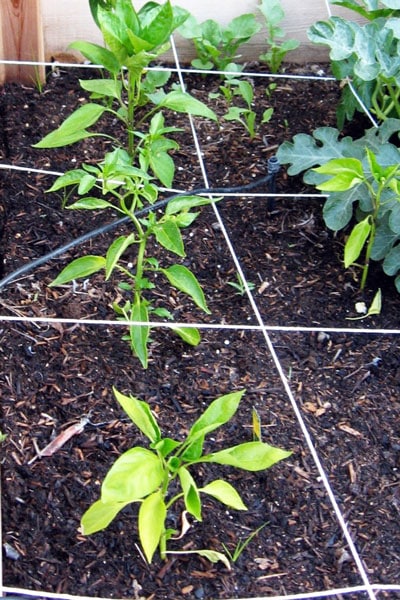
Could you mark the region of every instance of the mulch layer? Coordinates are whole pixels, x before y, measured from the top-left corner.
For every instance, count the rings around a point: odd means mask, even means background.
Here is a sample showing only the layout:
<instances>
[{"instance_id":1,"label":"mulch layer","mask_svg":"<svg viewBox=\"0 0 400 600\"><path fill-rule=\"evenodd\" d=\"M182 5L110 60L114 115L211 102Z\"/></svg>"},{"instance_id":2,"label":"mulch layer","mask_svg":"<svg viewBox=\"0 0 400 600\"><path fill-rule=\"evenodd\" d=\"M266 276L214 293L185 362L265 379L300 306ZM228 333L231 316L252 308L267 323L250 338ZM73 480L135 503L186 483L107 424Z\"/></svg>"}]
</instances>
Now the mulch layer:
<instances>
[{"instance_id":1,"label":"mulch layer","mask_svg":"<svg viewBox=\"0 0 400 600\"><path fill-rule=\"evenodd\" d=\"M187 257L182 262L192 269L201 282L212 315L204 315L182 295L161 286L155 291L179 321L239 325L239 330L205 329L198 347L187 346L167 329L153 330L148 370L143 370L122 339L122 328L61 323L42 325L21 321L0 323L0 361L1 431L8 435L2 447L3 582L5 586L109 598L158 599L264 597L359 586L363 583L323 485L262 333L244 328L258 323L247 296L234 293L236 270L212 206L207 206L184 235ZM378 584L400 584L400 370L398 337L387 334L273 331L269 335L371 582ZM263 440L294 452L290 458L265 472L250 473L216 466L194 470L200 485L222 476L236 486L248 508L247 512L232 511L206 498L202 522L193 522L184 539L171 543L171 550L205 548L233 553L238 543L266 523L229 570L193 554L145 563L139 550L134 506L125 510L106 531L85 538L79 531L80 516L97 497L103 476L122 451L145 442L133 425L125 419L112 395L112 386L149 402L165 435L180 439L212 399L234 390L247 389L236 417L207 440L207 452L251 440L253 406L261 417ZM399 298L392 282L374 265L364 293L359 293L359 271L341 266L345 233L334 236L323 224L320 198L280 198L279 194L310 193L299 178L289 178L283 168L278 176L274 211L268 211L266 201L258 197L224 198L217 207L248 281L254 284L254 303L267 325L333 328L399 329ZM281 143L299 132L309 133L321 125L335 126L335 109L340 91L335 81L282 79L271 94L265 94L266 82L255 77L257 113L272 105L275 113L252 141L238 124L194 119L210 186L240 186L266 174L267 160ZM76 69L50 74L42 93L34 88L9 83L0 91L1 163L62 172L84 161L95 161L104 151L104 142L95 139L57 150L36 150L31 147L87 99L77 85L83 71ZM109 214L63 210L60 195L45 193L55 179L50 175L1 170L0 229L1 277L110 220ZM116 231L91 240L17 278L0 292L1 313L10 316L115 319L111 304L118 294L116 278L105 283L100 274L78 283L50 289L47 285L71 259L86 253L104 254ZM204 185L187 118L168 114L168 122L184 129L177 137L181 148L173 154L178 166L174 187L189 190ZM50 457L37 458L37 448L42 448L56 435L89 413L93 422ZM203 101L218 88L218 78L189 75L185 78L190 92ZM382 314L354 322L356 301L370 304L378 288L383 292ZM211 105L221 115L226 107L220 98ZM400 598L399 592L380 592L378 598ZM366 592L352 592L345 598L367 598ZM164 260L166 256L155 247L149 250ZM315 74L306 68L296 74Z\"/></svg>"}]
</instances>

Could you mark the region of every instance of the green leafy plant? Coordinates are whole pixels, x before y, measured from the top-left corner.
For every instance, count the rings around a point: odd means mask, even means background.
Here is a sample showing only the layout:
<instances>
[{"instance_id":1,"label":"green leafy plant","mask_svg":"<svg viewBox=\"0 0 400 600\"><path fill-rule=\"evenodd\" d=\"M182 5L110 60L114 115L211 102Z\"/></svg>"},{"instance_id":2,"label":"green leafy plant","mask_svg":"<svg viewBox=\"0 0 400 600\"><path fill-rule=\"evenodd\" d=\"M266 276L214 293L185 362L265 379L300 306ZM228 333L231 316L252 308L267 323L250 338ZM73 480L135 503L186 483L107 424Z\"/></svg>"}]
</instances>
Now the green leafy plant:
<instances>
[{"instance_id":1,"label":"green leafy plant","mask_svg":"<svg viewBox=\"0 0 400 600\"><path fill-rule=\"evenodd\" d=\"M399 16L400 12L399 4L397 0L332 0L332 4L344 7L357 13L369 20L373 20L377 18L384 17Z\"/></svg>"},{"instance_id":2,"label":"green leafy plant","mask_svg":"<svg viewBox=\"0 0 400 600\"><path fill-rule=\"evenodd\" d=\"M179 146L169 135L180 130L165 123L164 111L172 111L216 119L216 114L204 104L183 91L175 89L166 94L162 87L169 77L169 73L148 71L148 66L169 47L170 34L189 16L183 9L171 6L169 0L162 4L147 1L138 12L133 8L131 0L90 0L90 6L94 19L101 30L106 47L83 41L74 42L71 46L82 53L90 62L103 65L107 76L100 79L80 80L81 88L91 94L91 100L78 108L56 129L36 144L35 148L58 148L91 137L103 137L115 146L96 164L83 164L59 177L49 191L64 190L65 196L64 205L73 210L110 210L126 216L131 223L131 232L112 241L105 256L93 255L83 256L71 262L50 285L56 286L103 271L107 281L116 272L123 277L119 287L128 298L121 304L115 301L114 309L120 319L138 322L148 322L150 314L169 319L173 317L165 307L153 305L146 296L153 287L158 274L163 275L173 287L188 295L202 311L209 312L200 285L195 276L187 267L177 264L162 268L157 259L148 255L148 242L152 240L178 257L185 257L181 229L190 225L199 214L189 209L209 202L201 198L187 197L171 202L162 216L149 210L145 218L136 216L139 211L156 203L159 191L156 180L171 188L176 166L170 153ZM145 368L148 363L148 345L150 329L147 325L130 325L128 338L133 352ZM100 123L97 131L89 130L108 114L122 127L119 136L102 131ZM201 338L197 329L173 329L188 343L197 344ZM135 259L124 259L135 247L137 251ZM77 194L80 198L69 203L72 194Z\"/></svg>"},{"instance_id":3,"label":"green leafy plant","mask_svg":"<svg viewBox=\"0 0 400 600\"><path fill-rule=\"evenodd\" d=\"M334 231L344 229L355 216L357 223L353 228L345 245L344 262L346 268L355 263L364 250L364 257L360 287L364 288L371 260L382 261L383 270L387 275L395 277L396 288L400 292L400 186L400 150L388 140L400 130L400 121L388 118L380 127L367 130L364 136L357 140L347 137L340 139L338 129L326 127L318 128L312 135L300 134L294 136L293 141L282 144L276 156L281 164L291 163L288 172L290 176L305 172L304 181L329 194L323 209L323 215L326 225Z\"/></svg>"},{"instance_id":4,"label":"green leafy plant","mask_svg":"<svg viewBox=\"0 0 400 600\"><path fill-rule=\"evenodd\" d=\"M369 20L363 25L335 16L330 17L328 21L320 21L311 26L308 31L308 37L313 43L327 45L330 49L330 57L333 75L343 83L342 96L337 111L338 125L341 130L346 119L351 120L356 112L365 110L351 90L350 82L364 106L381 122L390 117L400 118L400 10L397 3L391 0L382 1L382 5L387 8L380 8L377 0L368 0L361 2L348 0L335 3L358 12Z\"/></svg>"},{"instance_id":5,"label":"green leafy plant","mask_svg":"<svg viewBox=\"0 0 400 600\"><path fill-rule=\"evenodd\" d=\"M285 58L288 52L294 50L299 47L299 41L292 39L283 40L285 33L281 25L281 23L285 16L280 0L261 0L258 7L264 18L265 22L267 51L259 56L259 60L266 63L272 73L278 73Z\"/></svg>"},{"instance_id":6,"label":"green leafy plant","mask_svg":"<svg viewBox=\"0 0 400 600\"><path fill-rule=\"evenodd\" d=\"M237 281L232 282L228 282L228 284L232 287L237 290L236 294L243 296L246 294L246 288L242 278L238 272L236 276L237 280ZM251 282L247 282L248 289L251 291L255 289L255 284Z\"/></svg>"},{"instance_id":7,"label":"green leafy plant","mask_svg":"<svg viewBox=\"0 0 400 600\"><path fill-rule=\"evenodd\" d=\"M260 30L261 26L256 20L254 15L250 13L241 15L235 18L225 27L216 22L215 20L209 19L199 24L193 15L189 16L185 23L179 27L179 32L184 38L192 40L198 57L190 62L194 68L208 70L214 68L223 71L237 70L242 68L235 62L241 57L237 53L240 46L246 43Z\"/></svg>"},{"instance_id":8,"label":"green leafy plant","mask_svg":"<svg viewBox=\"0 0 400 600\"><path fill-rule=\"evenodd\" d=\"M100 499L93 503L81 518L82 533L89 535L106 528L124 507L135 502L139 502L138 525L139 538L146 559L150 564L157 549L164 560L168 556L167 544L178 532L168 527L168 513L173 506L176 511L181 501L184 510L198 521L202 520L202 496L206 495L236 510L247 510L236 488L223 479L214 480L202 487L198 486L190 471L193 466L201 463L205 467L211 463L230 466L249 471L265 470L292 453L257 441L244 443L208 454L204 453L204 443L207 435L230 420L239 406L244 390L231 393L214 400L192 426L185 440L179 441L163 436L148 404L132 396L126 396L114 388L115 397L124 411L150 442L150 449L136 446L123 453L115 462L108 472L102 484ZM212 560L226 560L223 554L210 550L200 550L193 551Z\"/></svg>"},{"instance_id":9,"label":"green leafy plant","mask_svg":"<svg viewBox=\"0 0 400 600\"><path fill-rule=\"evenodd\" d=\"M257 113L253 108L254 92L252 84L248 81L243 79L230 79L229 84L233 90L233 97L240 97L246 106L230 106L227 113L223 115L223 119L227 121L234 121L239 123L242 125L249 135L250 139L255 139L259 125L269 122L273 114L273 108L269 108L264 111L261 118L260 123L257 123Z\"/></svg>"},{"instance_id":10,"label":"green leafy plant","mask_svg":"<svg viewBox=\"0 0 400 600\"><path fill-rule=\"evenodd\" d=\"M239 558L247 546L252 540L268 523L264 523L258 528L254 531L246 538L237 542L236 546L233 551L230 551L226 545L222 543L225 553L232 562L236 562Z\"/></svg>"}]
</instances>

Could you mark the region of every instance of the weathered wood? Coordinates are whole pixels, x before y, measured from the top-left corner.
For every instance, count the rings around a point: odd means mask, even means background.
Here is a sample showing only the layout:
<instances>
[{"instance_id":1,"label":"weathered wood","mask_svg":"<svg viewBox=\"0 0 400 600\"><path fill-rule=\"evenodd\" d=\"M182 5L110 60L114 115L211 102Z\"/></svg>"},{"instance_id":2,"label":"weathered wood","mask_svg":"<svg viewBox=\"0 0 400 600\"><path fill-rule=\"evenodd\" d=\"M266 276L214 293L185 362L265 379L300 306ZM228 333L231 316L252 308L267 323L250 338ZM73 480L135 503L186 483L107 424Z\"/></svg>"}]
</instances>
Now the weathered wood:
<instances>
[{"instance_id":1,"label":"weathered wood","mask_svg":"<svg viewBox=\"0 0 400 600\"><path fill-rule=\"evenodd\" d=\"M44 49L40 0L0 0L0 49L2 53L2 58L6 60L25 61L37 61L42 62L44 58ZM20 64L16 65L3 65L0 74L1 81L16 81L33 84L32 82L43 83L45 79L45 70L43 66L32 66Z\"/></svg>"}]
</instances>

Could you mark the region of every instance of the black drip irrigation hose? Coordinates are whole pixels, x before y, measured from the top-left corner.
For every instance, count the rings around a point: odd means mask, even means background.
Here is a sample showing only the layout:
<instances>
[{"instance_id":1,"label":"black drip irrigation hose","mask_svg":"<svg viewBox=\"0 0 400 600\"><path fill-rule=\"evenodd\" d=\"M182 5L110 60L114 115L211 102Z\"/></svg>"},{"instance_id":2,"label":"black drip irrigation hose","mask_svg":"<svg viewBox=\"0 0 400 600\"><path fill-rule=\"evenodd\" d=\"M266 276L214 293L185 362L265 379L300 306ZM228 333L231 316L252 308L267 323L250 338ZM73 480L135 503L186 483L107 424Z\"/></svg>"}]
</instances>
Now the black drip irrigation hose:
<instances>
[{"instance_id":1,"label":"black drip irrigation hose","mask_svg":"<svg viewBox=\"0 0 400 600\"><path fill-rule=\"evenodd\" d=\"M232 193L248 192L264 183L268 184L268 193L273 194L276 192L276 176L280 169L280 165L276 156L271 156L267 162L267 175L242 186L214 188L197 188L190 191L177 193L135 212L135 217L141 217L151 211L159 209L165 206L172 200L181 196L196 195L210 193L222 195ZM19 268L0 280L0 290L19 277L29 272L39 266L46 263L74 247L100 235L106 233L119 226L130 221L130 217L126 216L88 232L83 235L37 259ZM270 213L274 208L274 198L269 196L267 206Z\"/></svg>"}]
</instances>

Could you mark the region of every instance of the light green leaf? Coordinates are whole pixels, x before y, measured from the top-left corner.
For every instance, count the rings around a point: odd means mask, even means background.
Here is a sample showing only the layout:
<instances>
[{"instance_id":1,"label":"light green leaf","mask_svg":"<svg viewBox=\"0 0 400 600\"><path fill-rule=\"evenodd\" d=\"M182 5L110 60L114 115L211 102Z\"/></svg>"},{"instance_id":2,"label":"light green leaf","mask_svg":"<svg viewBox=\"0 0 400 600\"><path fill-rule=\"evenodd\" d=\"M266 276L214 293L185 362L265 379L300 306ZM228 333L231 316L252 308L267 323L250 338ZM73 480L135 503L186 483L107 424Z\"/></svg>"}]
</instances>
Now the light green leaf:
<instances>
[{"instance_id":1,"label":"light green leaf","mask_svg":"<svg viewBox=\"0 0 400 600\"><path fill-rule=\"evenodd\" d=\"M74 260L65 267L61 272L49 285L50 288L58 285L62 285L76 279L86 277L105 268L105 258L101 256L89 255Z\"/></svg>"},{"instance_id":2,"label":"light green leaf","mask_svg":"<svg viewBox=\"0 0 400 600\"><path fill-rule=\"evenodd\" d=\"M187 468L182 467L178 470L178 474L184 495L184 499L186 510L195 517L198 521L202 521L201 510L201 502L199 492L195 482L193 478Z\"/></svg>"},{"instance_id":3,"label":"light green leaf","mask_svg":"<svg viewBox=\"0 0 400 600\"><path fill-rule=\"evenodd\" d=\"M130 339L132 348L142 364L143 368L147 368L148 362L148 353L147 344L150 331L150 327L147 325L137 326L135 325L130 327ZM138 297L135 301L130 315L133 321L148 322L148 311L146 301L142 300Z\"/></svg>"},{"instance_id":4,"label":"light green leaf","mask_svg":"<svg viewBox=\"0 0 400 600\"><path fill-rule=\"evenodd\" d=\"M228 465L250 471L257 471L267 469L279 461L291 456L292 452L287 451L274 447L262 442L255 441L245 443L202 457L202 461Z\"/></svg>"},{"instance_id":5,"label":"light green leaf","mask_svg":"<svg viewBox=\"0 0 400 600\"><path fill-rule=\"evenodd\" d=\"M121 66L115 55L108 49L92 43L84 41L75 41L68 46L71 48L77 50L83 54L91 63L104 66L106 70L115 75L119 72Z\"/></svg>"},{"instance_id":6,"label":"light green leaf","mask_svg":"<svg viewBox=\"0 0 400 600\"><path fill-rule=\"evenodd\" d=\"M204 103L194 98L189 94L178 90L174 90L165 95L159 106L164 107L177 112L208 118L217 122L217 115Z\"/></svg>"},{"instance_id":7,"label":"light green leaf","mask_svg":"<svg viewBox=\"0 0 400 600\"><path fill-rule=\"evenodd\" d=\"M107 250L106 259L106 280L108 280L117 264L118 264L119 260L128 247L132 245L135 241L135 235L132 233L127 236L121 236L114 240Z\"/></svg>"},{"instance_id":8,"label":"light green leaf","mask_svg":"<svg viewBox=\"0 0 400 600\"><path fill-rule=\"evenodd\" d=\"M332 178L315 186L321 191L346 191L358 184L361 183L364 178L362 163L358 159L352 158L341 158L337 159L334 159L312 170L321 174L332 175Z\"/></svg>"},{"instance_id":9,"label":"light green leaf","mask_svg":"<svg viewBox=\"0 0 400 600\"><path fill-rule=\"evenodd\" d=\"M209 315L212 312L207 307L203 291L194 274L186 267L182 265L173 265L165 269L159 269L167 278L172 286L190 296L196 305Z\"/></svg>"},{"instance_id":10,"label":"light green leaf","mask_svg":"<svg viewBox=\"0 0 400 600\"><path fill-rule=\"evenodd\" d=\"M91 505L83 515L81 519L81 523L82 533L85 535L90 535L106 528L116 516L128 503L105 503L100 500L98 500Z\"/></svg>"},{"instance_id":11,"label":"light green leaf","mask_svg":"<svg viewBox=\"0 0 400 600\"><path fill-rule=\"evenodd\" d=\"M51 148L60 147L74 143L85 138L94 135L85 129L97 122L107 108L95 103L87 103L79 108L71 115L55 130L47 135L39 142L32 147L38 148Z\"/></svg>"},{"instance_id":12,"label":"light green leaf","mask_svg":"<svg viewBox=\"0 0 400 600\"><path fill-rule=\"evenodd\" d=\"M195 441L198 437L203 436L228 422L234 415L239 405L241 399L245 392L245 390L241 390L239 391L230 393L215 399L195 422L191 428L187 438L188 443L189 442Z\"/></svg>"},{"instance_id":13,"label":"light green leaf","mask_svg":"<svg viewBox=\"0 0 400 600\"><path fill-rule=\"evenodd\" d=\"M165 214L170 215L179 213L182 211L189 210L194 207L201 206L209 204L213 201L221 200L221 198L216 199L212 199L200 196L181 196L171 200L167 205L166 209Z\"/></svg>"},{"instance_id":14,"label":"light green leaf","mask_svg":"<svg viewBox=\"0 0 400 600\"><path fill-rule=\"evenodd\" d=\"M80 86L85 90L98 96L113 97L111 98L120 99L122 90L122 85L121 81L117 80L107 79L99 79L95 80L79 80Z\"/></svg>"},{"instance_id":15,"label":"light green leaf","mask_svg":"<svg viewBox=\"0 0 400 600\"><path fill-rule=\"evenodd\" d=\"M166 554L178 555L197 554L208 559L210 562L215 563L219 561L223 562L227 569L231 571L231 567L229 561L225 555L219 552L210 550L193 550L191 551L167 551Z\"/></svg>"},{"instance_id":16,"label":"light green leaf","mask_svg":"<svg viewBox=\"0 0 400 600\"><path fill-rule=\"evenodd\" d=\"M382 304L382 296L381 289L378 289L368 310L366 313L359 317L346 317L347 320L360 320L373 315L382 313L381 312Z\"/></svg>"},{"instance_id":17,"label":"light green leaf","mask_svg":"<svg viewBox=\"0 0 400 600\"><path fill-rule=\"evenodd\" d=\"M57 178L52 186L46 192L53 192L71 185L79 185L81 179L87 175L86 171L82 169L76 169L67 172Z\"/></svg>"},{"instance_id":18,"label":"light green leaf","mask_svg":"<svg viewBox=\"0 0 400 600\"><path fill-rule=\"evenodd\" d=\"M132 421L151 442L156 443L161 440L161 433L156 421L147 403L132 396L126 396L119 392L114 386L113 390L115 397L124 411Z\"/></svg>"},{"instance_id":19,"label":"light green leaf","mask_svg":"<svg viewBox=\"0 0 400 600\"><path fill-rule=\"evenodd\" d=\"M139 536L144 553L148 563L151 563L155 551L165 530L166 508L161 490L149 495L142 503L139 510L138 521Z\"/></svg>"},{"instance_id":20,"label":"light green leaf","mask_svg":"<svg viewBox=\"0 0 400 600\"><path fill-rule=\"evenodd\" d=\"M247 510L247 508L243 502L240 496L236 490L232 485L227 482L223 480L215 480L199 490L200 492L205 493L215 498L224 504L237 510Z\"/></svg>"},{"instance_id":21,"label":"light green leaf","mask_svg":"<svg viewBox=\"0 0 400 600\"><path fill-rule=\"evenodd\" d=\"M103 482L101 492L101 500L105 503L127 503L137 501L147 496L155 491L161 484L164 478L164 471L163 466L156 454L149 450L141 447L134 447L123 453L114 463L108 472Z\"/></svg>"},{"instance_id":22,"label":"light green leaf","mask_svg":"<svg viewBox=\"0 0 400 600\"><path fill-rule=\"evenodd\" d=\"M345 268L347 268L357 260L370 234L372 226L370 216L368 216L362 221L355 225L345 245L344 252L344 260Z\"/></svg>"},{"instance_id":23,"label":"light green leaf","mask_svg":"<svg viewBox=\"0 0 400 600\"><path fill-rule=\"evenodd\" d=\"M75 210L96 210L108 208L115 208L113 204L104 200L98 198L92 197L85 197L87 198L80 199L70 205L66 206L67 209Z\"/></svg>"},{"instance_id":24,"label":"light green leaf","mask_svg":"<svg viewBox=\"0 0 400 600\"><path fill-rule=\"evenodd\" d=\"M170 155L166 152L160 151L155 151L154 153L152 148L149 155L149 160L151 168L153 172L160 181L165 187L170 188L172 184L175 172L175 164L173 160Z\"/></svg>"},{"instance_id":25,"label":"light green leaf","mask_svg":"<svg viewBox=\"0 0 400 600\"><path fill-rule=\"evenodd\" d=\"M168 219L159 222L153 229L154 233L159 244L165 248L181 257L185 256L184 246L180 230L174 220L170 219Z\"/></svg>"},{"instance_id":26,"label":"light green leaf","mask_svg":"<svg viewBox=\"0 0 400 600\"><path fill-rule=\"evenodd\" d=\"M201 336L199 331L197 328L189 327L182 327L172 326L171 329L184 341L190 345L195 346L199 344L201 340Z\"/></svg>"}]
</instances>

